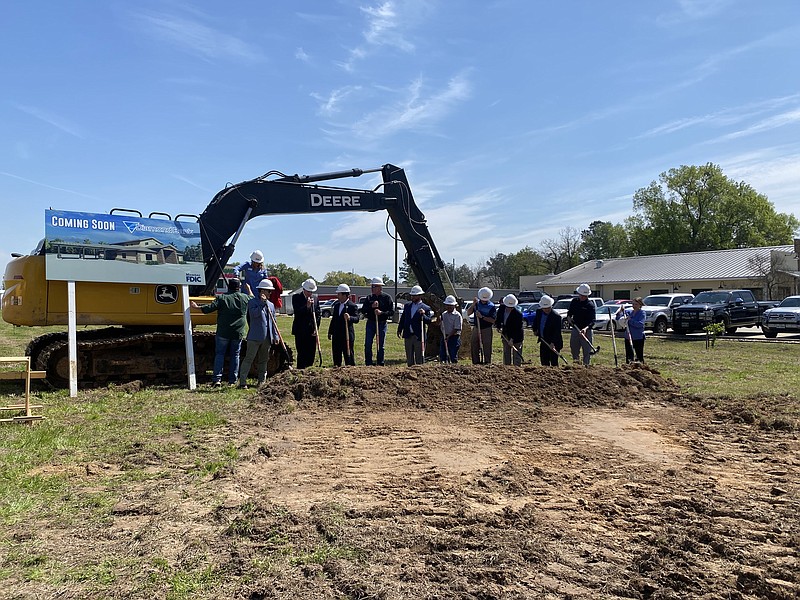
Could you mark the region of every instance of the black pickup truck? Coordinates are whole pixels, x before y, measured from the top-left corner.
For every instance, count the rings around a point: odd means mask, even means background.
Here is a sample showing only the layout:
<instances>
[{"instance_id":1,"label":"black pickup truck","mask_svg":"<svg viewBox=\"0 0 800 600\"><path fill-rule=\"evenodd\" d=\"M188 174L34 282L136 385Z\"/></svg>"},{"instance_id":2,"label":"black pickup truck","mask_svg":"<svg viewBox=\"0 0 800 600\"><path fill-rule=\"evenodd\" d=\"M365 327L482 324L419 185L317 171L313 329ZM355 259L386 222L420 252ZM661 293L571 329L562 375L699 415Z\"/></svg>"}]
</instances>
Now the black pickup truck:
<instances>
[{"instance_id":1,"label":"black pickup truck","mask_svg":"<svg viewBox=\"0 0 800 600\"><path fill-rule=\"evenodd\" d=\"M776 301L756 301L751 290L716 290L701 292L686 304L676 307L673 311L673 332L680 334L700 330L711 323L720 323L724 325L726 334L731 335L735 333L738 327L752 327L761 325L761 316L764 311L777 305Z\"/></svg>"}]
</instances>

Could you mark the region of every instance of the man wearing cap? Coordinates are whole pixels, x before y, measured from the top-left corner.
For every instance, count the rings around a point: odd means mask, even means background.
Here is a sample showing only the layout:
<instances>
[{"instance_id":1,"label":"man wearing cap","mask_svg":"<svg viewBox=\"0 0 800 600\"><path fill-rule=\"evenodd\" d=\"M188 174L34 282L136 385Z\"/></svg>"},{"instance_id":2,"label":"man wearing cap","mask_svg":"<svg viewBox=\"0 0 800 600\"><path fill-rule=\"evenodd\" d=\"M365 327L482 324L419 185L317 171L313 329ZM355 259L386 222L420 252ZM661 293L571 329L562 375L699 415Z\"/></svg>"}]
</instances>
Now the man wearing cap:
<instances>
[{"instance_id":1,"label":"man wearing cap","mask_svg":"<svg viewBox=\"0 0 800 600\"><path fill-rule=\"evenodd\" d=\"M542 366L558 366L559 354L563 347L562 328L562 318L551 309L554 302L552 297L545 295L539 300L539 305L533 321L532 328L540 343L540 362Z\"/></svg>"},{"instance_id":2,"label":"man wearing cap","mask_svg":"<svg viewBox=\"0 0 800 600\"><path fill-rule=\"evenodd\" d=\"M460 339L463 323L463 318L461 312L456 310L457 304L456 298L449 294L444 301L445 309L441 316L440 325L442 332L442 339L440 343L440 348L439 357L441 362L457 363L458 359L458 351L460 347Z\"/></svg>"},{"instance_id":3,"label":"man wearing cap","mask_svg":"<svg viewBox=\"0 0 800 600\"><path fill-rule=\"evenodd\" d=\"M355 365L354 354L354 345L355 337L354 324L359 321L358 305L349 299L350 287L344 283L337 286L337 299L331 307L331 319L328 331L328 339L332 341L332 352L334 366L341 367L343 355L345 365Z\"/></svg>"},{"instance_id":4,"label":"man wearing cap","mask_svg":"<svg viewBox=\"0 0 800 600\"><path fill-rule=\"evenodd\" d=\"M191 307L200 309L203 313L218 312L217 319L215 342L215 355L212 385L221 386L225 357L229 356L229 382L231 386L236 384L239 368L241 343L245 333L247 308L250 297L240 291L240 282L238 278L228 279L228 291L214 299L210 304L198 305L195 301L191 301Z\"/></svg>"},{"instance_id":5,"label":"man wearing cap","mask_svg":"<svg viewBox=\"0 0 800 600\"><path fill-rule=\"evenodd\" d=\"M592 326L596 317L595 305L588 300L592 290L588 284L582 282L577 289L578 297L572 299L567 312L567 318L571 328L570 347L573 361L579 361L581 349L583 353L583 364L589 367L592 351L593 331Z\"/></svg>"},{"instance_id":6,"label":"man wearing cap","mask_svg":"<svg viewBox=\"0 0 800 600\"><path fill-rule=\"evenodd\" d=\"M247 318L249 322L249 329L246 339L246 353L239 372L239 388L247 388L247 379L254 360L256 365L258 386L266 382L267 368L271 346L278 344L279 340L275 326L275 306L268 298L274 286L268 278L260 282L257 287L258 296L250 299L247 306Z\"/></svg>"},{"instance_id":7,"label":"man wearing cap","mask_svg":"<svg viewBox=\"0 0 800 600\"><path fill-rule=\"evenodd\" d=\"M259 250L254 250L250 256L250 261L236 266L234 269L236 276L243 280L242 287L242 291L250 296L254 296L259 283L269 276L264 264L264 254Z\"/></svg>"},{"instance_id":8,"label":"man wearing cap","mask_svg":"<svg viewBox=\"0 0 800 600\"><path fill-rule=\"evenodd\" d=\"M385 340L387 329L387 321L394 315L394 304L390 296L382 292L384 284L382 278L372 278L371 283L371 294L365 298L360 309L366 320L365 333L365 365L373 365L373 354L372 349L373 341L377 339L377 365L384 366Z\"/></svg>"},{"instance_id":9,"label":"man wearing cap","mask_svg":"<svg viewBox=\"0 0 800 600\"><path fill-rule=\"evenodd\" d=\"M497 309L495 324L501 335L503 351L503 364L521 366L522 358L522 349L524 337L524 323L521 312L517 310L518 300L513 294L508 294L503 299L502 305Z\"/></svg>"},{"instance_id":10,"label":"man wearing cap","mask_svg":"<svg viewBox=\"0 0 800 600\"><path fill-rule=\"evenodd\" d=\"M294 318L292 328L292 333L295 337L295 341L297 352L297 366L299 370L314 365L314 357L317 345L317 335L320 318L320 307L313 294L317 289L317 283L310 278L303 282L302 288L299 292L292 295L292 305L294 313Z\"/></svg>"},{"instance_id":11,"label":"man wearing cap","mask_svg":"<svg viewBox=\"0 0 800 600\"><path fill-rule=\"evenodd\" d=\"M496 307L492 301L493 291L487 287L482 287L467 311L467 316L475 316L476 323L472 330L472 336L470 342L471 356L473 364L490 364L492 353L492 329L496 316Z\"/></svg>"},{"instance_id":12,"label":"man wearing cap","mask_svg":"<svg viewBox=\"0 0 800 600\"><path fill-rule=\"evenodd\" d=\"M411 287L410 293L412 300L404 305L402 314L398 323L397 336L404 339L404 343L407 365L424 364L423 347L425 334L423 325L431 321L431 307L422 302L423 289L418 285Z\"/></svg>"}]
</instances>

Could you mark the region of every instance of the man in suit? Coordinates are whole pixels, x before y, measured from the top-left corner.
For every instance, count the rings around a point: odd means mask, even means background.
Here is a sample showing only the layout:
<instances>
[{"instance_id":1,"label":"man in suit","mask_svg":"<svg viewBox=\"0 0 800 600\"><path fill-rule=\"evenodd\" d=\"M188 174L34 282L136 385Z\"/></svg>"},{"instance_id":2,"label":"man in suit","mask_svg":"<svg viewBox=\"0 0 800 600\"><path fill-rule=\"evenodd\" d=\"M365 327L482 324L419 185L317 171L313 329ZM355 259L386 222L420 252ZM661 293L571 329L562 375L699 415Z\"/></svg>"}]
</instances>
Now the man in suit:
<instances>
[{"instance_id":1,"label":"man in suit","mask_svg":"<svg viewBox=\"0 0 800 600\"><path fill-rule=\"evenodd\" d=\"M558 314L552 311L552 307L554 302L550 296L545 295L539 300L540 308L538 309L534 318L532 328L540 343L540 361L543 366L558 366L559 354L563 347L562 330L562 319Z\"/></svg>"},{"instance_id":2,"label":"man in suit","mask_svg":"<svg viewBox=\"0 0 800 600\"><path fill-rule=\"evenodd\" d=\"M320 318L320 309L318 303L312 295L317 289L317 283L310 278L303 282L301 291L292 295L292 304L294 315L292 333L295 337L295 341L297 352L297 369L303 369L313 365L317 342L318 327Z\"/></svg>"},{"instance_id":3,"label":"man in suit","mask_svg":"<svg viewBox=\"0 0 800 600\"><path fill-rule=\"evenodd\" d=\"M522 349L524 337L524 324L521 312L517 310L518 300L513 294L508 294L503 298L502 305L498 308L496 316L495 325L500 332L502 338L503 356L503 365L510 365L521 366L522 358Z\"/></svg>"},{"instance_id":4,"label":"man in suit","mask_svg":"<svg viewBox=\"0 0 800 600\"><path fill-rule=\"evenodd\" d=\"M328 331L328 339L332 341L333 366L341 367L344 355L344 364L354 366L354 345L355 337L354 324L359 321L358 305L349 299L350 289L347 284L340 284L337 288L337 299L331 307L331 320Z\"/></svg>"}]
</instances>

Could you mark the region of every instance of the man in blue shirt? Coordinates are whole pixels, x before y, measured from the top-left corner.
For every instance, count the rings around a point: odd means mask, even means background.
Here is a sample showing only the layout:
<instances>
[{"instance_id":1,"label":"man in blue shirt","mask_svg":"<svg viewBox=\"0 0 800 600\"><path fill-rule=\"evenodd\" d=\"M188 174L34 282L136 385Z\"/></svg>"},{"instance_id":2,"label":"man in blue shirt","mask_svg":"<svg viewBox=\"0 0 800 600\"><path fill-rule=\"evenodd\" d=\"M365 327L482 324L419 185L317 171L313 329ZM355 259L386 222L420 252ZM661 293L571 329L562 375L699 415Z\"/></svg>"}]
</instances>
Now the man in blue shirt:
<instances>
[{"instance_id":1,"label":"man in blue shirt","mask_svg":"<svg viewBox=\"0 0 800 600\"><path fill-rule=\"evenodd\" d=\"M533 321L532 327L540 342L540 363L544 366L558 366L559 353L563 347L562 330L562 319L558 314L552 311L552 307L554 302L550 296L545 295L539 300L540 307L537 311Z\"/></svg>"},{"instance_id":2,"label":"man in blue shirt","mask_svg":"<svg viewBox=\"0 0 800 600\"><path fill-rule=\"evenodd\" d=\"M467 317L475 315L475 325L472 330L471 345L471 356L473 364L491 364L493 328L496 317L496 307L491 300L494 292L488 287L482 287L479 291L472 304L467 311Z\"/></svg>"},{"instance_id":3,"label":"man in blue shirt","mask_svg":"<svg viewBox=\"0 0 800 600\"><path fill-rule=\"evenodd\" d=\"M242 285L242 291L250 296L254 296L260 282L268 277L268 272L264 264L264 255L260 250L256 250L250 254L250 261L236 266L233 270L239 278L243 280Z\"/></svg>"},{"instance_id":4,"label":"man in blue shirt","mask_svg":"<svg viewBox=\"0 0 800 600\"><path fill-rule=\"evenodd\" d=\"M265 279L257 285L258 296L251 299L247 306L247 315L249 323L249 329L246 339L246 354L239 373L239 388L246 388L248 375L254 360L256 364L258 385L262 385L266 380L269 355L272 345L278 344L279 338L275 329L275 311L273 303L268 300L269 293L274 287L270 279Z\"/></svg>"}]
</instances>

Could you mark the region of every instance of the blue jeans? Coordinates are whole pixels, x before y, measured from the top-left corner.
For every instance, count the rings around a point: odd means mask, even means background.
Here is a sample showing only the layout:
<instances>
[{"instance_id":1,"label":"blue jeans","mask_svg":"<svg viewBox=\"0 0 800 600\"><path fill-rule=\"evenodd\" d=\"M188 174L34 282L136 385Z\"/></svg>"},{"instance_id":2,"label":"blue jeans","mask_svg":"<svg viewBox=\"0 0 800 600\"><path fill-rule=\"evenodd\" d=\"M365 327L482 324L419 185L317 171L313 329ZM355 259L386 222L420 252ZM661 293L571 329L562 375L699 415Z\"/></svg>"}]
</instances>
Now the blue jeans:
<instances>
[{"instance_id":1,"label":"blue jeans","mask_svg":"<svg viewBox=\"0 0 800 600\"><path fill-rule=\"evenodd\" d=\"M458 353L461 343L460 336L452 336L448 339L442 338L440 345L440 349L439 356L440 362L444 363L447 362L456 363L458 359Z\"/></svg>"},{"instance_id":2,"label":"blue jeans","mask_svg":"<svg viewBox=\"0 0 800 600\"><path fill-rule=\"evenodd\" d=\"M373 343L376 333L376 324L374 319L367 319L365 330L365 365L373 365L373 353L372 351ZM377 365L384 365L385 341L387 330L387 321L379 323L380 327L378 331L379 335L377 358Z\"/></svg>"},{"instance_id":3,"label":"blue jeans","mask_svg":"<svg viewBox=\"0 0 800 600\"><path fill-rule=\"evenodd\" d=\"M213 380L215 382L221 382L225 358L229 355L229 383L235 384L237 380L238 374L240 357L241 339L229 339L221 337L218 334L215 339L215 354Z\"/></svg>"}]
</instances>

